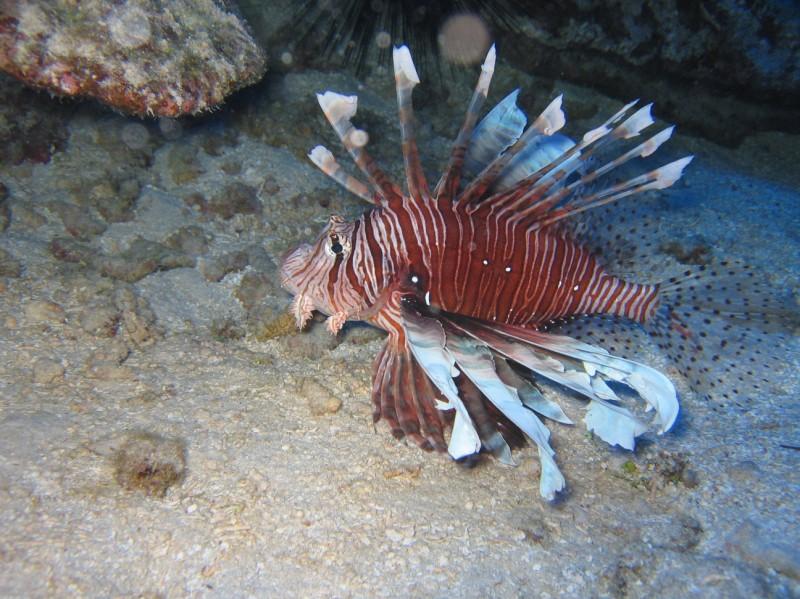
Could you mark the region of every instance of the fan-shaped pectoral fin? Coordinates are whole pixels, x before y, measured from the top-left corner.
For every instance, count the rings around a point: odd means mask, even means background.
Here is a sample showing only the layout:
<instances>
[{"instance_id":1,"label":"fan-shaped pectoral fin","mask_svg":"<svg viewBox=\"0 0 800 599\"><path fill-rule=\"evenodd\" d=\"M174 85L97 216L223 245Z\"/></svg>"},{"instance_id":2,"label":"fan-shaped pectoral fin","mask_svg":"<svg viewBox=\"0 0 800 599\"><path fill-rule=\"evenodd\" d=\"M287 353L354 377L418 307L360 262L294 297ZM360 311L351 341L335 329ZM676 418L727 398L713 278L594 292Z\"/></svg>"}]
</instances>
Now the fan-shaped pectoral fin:
<instances>
[{"instance_id":1,"label":"fan-shaped pectoral fin","mask_svg":"<svg viewBox=\"0 0 800 599\"><path fill-rule=\"evenodd\" d=\"M396 438L408 437L424 450L446 451L447 446L443 437L448 418L437 407L441 396L431 383L400 335L391 334L375 361L372 391L373 413L373 421L385 420Z\"/></svg>"}]
</instances>

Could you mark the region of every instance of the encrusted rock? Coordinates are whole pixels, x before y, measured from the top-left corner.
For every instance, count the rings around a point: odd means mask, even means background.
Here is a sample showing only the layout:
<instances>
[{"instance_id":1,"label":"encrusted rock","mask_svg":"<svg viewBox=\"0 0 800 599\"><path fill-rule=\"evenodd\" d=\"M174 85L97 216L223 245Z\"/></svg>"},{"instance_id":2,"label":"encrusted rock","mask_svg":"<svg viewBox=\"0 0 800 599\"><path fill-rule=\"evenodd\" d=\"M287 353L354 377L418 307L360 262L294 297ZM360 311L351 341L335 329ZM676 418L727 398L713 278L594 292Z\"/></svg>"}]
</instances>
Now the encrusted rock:
<instances>
[{"instance_id":1,"label":"encrusted rock","mask_svg":"<svg viewBox=\"0 0 800 599\"><path fill-rule=\"evenodd\" d=\"M91 306L79 315L79 326L86 332L92 335L100 337L113 337L116 333L120 318L120 312L114 308L107 306Z\"/></svg>"},{"instance_id":2,"label":"encrusted rock","mask_svg":"<svg viewBox=\"0 0 800 599\"><path fill-rule=\"evenodd\" d=\"M114 296L115 307L121 311L121 323L120 332L129 342L138 347L150 345L160 336L161 332L156 325L156 317L146 300L136 295L131 288L126 286L116 290Z\"/></svg>"},{"instance_id":3,"label":"encrusted rock","mask_svg":"<svg viewBox=\"0 0 800 599\"><path fill-rule=\"evenodd\" d=\"M27 320L32 323L61 323L65 321L65 313L63 308L57 303L50 301L35 300L26 304L24 311Z\"/></svg>"},{"instance_id":4,"label":"encrusted rock","mask_svg":"<svg viewBox=\"0 0 800 599\"><path fill-rule=\"evenodd\" d=\"M107 222L123 222L131 220L134 215L133 209L141 189L139 182L134 178L126 178L121 180L107 179L96 182L82 198L83 202L94 207Z\"/></svg>"},{"instance_id":5,"label":"encrusted rock","mask_svg":"<svg viewBox=\"0 0 800 599\"><path fill-rule=\"evenodd\" d=\"M604 0L572 1L566 2L543 2L514 22L518 31L502 44L508 58L520 68L537 75L584 83L626 101L644 91L649 98L659 98L659 115L692 128L717 141L733 145L754 130L800 131L800 9L796 2L766 1L753 6L734 0L714 0L687 4L672 0L651 0L615 4L612 9Z\"/></svg>"},{"instance_id":6,"label":"encrusted rock","mask_svg":"<svg viewBox=\"0 0 800 599\"><path fill-rule=\"evenodd\" d=\"M70 0L1 0L0 5L0 68L30 85L68 96L93 97L117 109L134 114L172 117L201 112L221 103L229 93L260 80L266 69L266 55L253 39L241 17L228 10L230 3L219 0L172 0L168 3L151 0L138 0L120 3L109 0L93 0L77 2Z\"/></svg>"},{"instance_id":7,"label":"encrusted rock","mask_svg":"<svg viewBox=\"0 0 800 599\"><path fill-rule=\"evenodd\" d=\"M63 380L64 376L64 368L60 362L55 360L41 358L36 360L33 366L33 381L38 384L48 385L57 383Z\"/></svg>"},{"instance_id":8,"label":"encrusted rock","mask_svg":"<svg viewBox=\"0 0 800 599\"><path fill-rule=\"evenodd\" d=\"M13 205L13 215L14 223L19 226L20 225L28 229L37 229L47 222L45 217L41 215L38 211L25 204L17 203Z\"/></svg>"},{"instance_id":9,"label":"encrusted rock","mask_svg":"<svg viewBox=\"0 0 800 599\"><path fill-rule=\"evenodd\" d=\"M258 198L256 189L243 183L235 182L225 186L225 188L214 196L208 203L208 211L225 219L229 219L238 214L260 214L262 211L262 205Z\"/></svg>"},{"instance_id":10,"label":"encrusted rock","mask_svg":"<svg viewBox=\"0 0 800 599\"><path fill-rule=\"evenodd\" d=\"M115 442L111 456L115 478L118 484L127 490L136 491L159 498L164 497L169 488L181 482L185 476L186 462L186 451L184 442L178 439L168 439L156 434L145 432L129 433L120 440Z\"/></svg>"},{"instance_id":11,"label":"encrusted rock","mask_svg":"<svg viewBox=\"0 0 800 599\"><path fill-rule=\"evenodd\" d=\"M205 254L208 250L208 243L214 237L209 233L205 232L202 228L194 225L190 225L177 230L164 240L164 245L169 248L179 250L191 256L199 256Z\"/></svg>"},{"instance_id":12,"label":"encrusted rock","mask_svg":"<svg viewBox=\"0 0 800 599\"><path fill-rule=\"evenodd\" d=\"M235 297L241 302L245 309L249 311L258 304L269 294L275 294L277 290L275 285L272 281L266 274L259 272L248 272L242 278L238 286L234 292Z\"/></svg>"},{"instance_id":13,"label":"encrusted rock","mask_svg":"<svg viewBox=\"0 0 800 599\"><path fill-rule=\"evenodd\" d=\"M106 225L93 217L89 211L79 206L65 202L51 202L47 207L60 217L67 232L74 237L84 240L90 239L99 235L105 231Z\"/></svg>"},{"instance_id":14,"label":"encrusted rock","mask_svg":"<svg viewBox=\"0 0 800 599\"><path fill-rule=\"evenodd\" d=\"M310 411L315 416L320 416L329 415L337 412L341 407L342 401L333 395L332 391L312 378L304 378L300 386L299 391L300 395L305 398Z\"/></svg>"},{"instance_id":15,"label":"encrusted rock","mask_svg":"<svg viewBox=\"0 0 800 599\"><path fill-rule=\"evenodd\" d=\"M246 267L249 261L247 253L242 251L238 251L225 254L216 258L201 261L199 266L202 273L207 280L212 281L219 281L229 273L239 271Z\"/></svg>"},{"instance_id":16,"label":"encrusted rock","mask_svg":"<svg viewBox=\"0 0 800 599\"><path fill-rule=\"evenodd\" d=\"M93 352L89 358L89 362L99 363L102 362L118 365L124 362L130 354L130 350L124 342L118 339L113 339L103 345Z\"/></svg>"},{"instance_id":17,"label":"encrusted rock","mask_svg":"<svg viewBox=\"0 0 800 599\"><path fill-rule=\"evenodd\" d=\"M192 182L200 176L204 171L197 158L198 149L195 145L177 144L171 147L167 156L167 165L172 179L177 185L181 185Z\"/></svg>"},{"instance_id":18,"label":"encrusted rock","mask_svg":"<svg viewBox=\"0 0 800 599\"><path fill-rule=\"evenodd\" d=\"M135 374L131 368L127 366L101 361L102 362L91 362L87 363L85 372L88 377L99 380L110 381L127 381L135 379Z\"/></svg>"},{"instance_id":19,"label":"encrusted rock","mask_svg":"<svg viewBox=\"0 0 800 599\"><path fill-rule=\"evenodd\" d=\"M793 547L790 540L777 537L764 531L750 519L739 525L726 544L726 548L733 553L737 554L748 563L773 570L800 582L800 554L798 554L797 547Z\"/></svg>"},{"instance_id":20,"label":"encrusted rock","mask_svg":"<svg viewBox=\"0 0 800 599\"><path fill-rule=\"evenodd\" d=\"M5 231L9 225L11 218L11 210L7 200L8 196L8 190L4 184L0 183L0 232Z\"/></svg>"},{"instance_id":21,"label":"encrusted rock","mask_svg":"<svg viewBox=\"0 0 800 599\"><path fill-rule=\"evenodd\" d=\"M7 252L0 247L0 277L9 277L16 278L20 276L22 272L22 264Z\"/></svg>"}]
</instances>

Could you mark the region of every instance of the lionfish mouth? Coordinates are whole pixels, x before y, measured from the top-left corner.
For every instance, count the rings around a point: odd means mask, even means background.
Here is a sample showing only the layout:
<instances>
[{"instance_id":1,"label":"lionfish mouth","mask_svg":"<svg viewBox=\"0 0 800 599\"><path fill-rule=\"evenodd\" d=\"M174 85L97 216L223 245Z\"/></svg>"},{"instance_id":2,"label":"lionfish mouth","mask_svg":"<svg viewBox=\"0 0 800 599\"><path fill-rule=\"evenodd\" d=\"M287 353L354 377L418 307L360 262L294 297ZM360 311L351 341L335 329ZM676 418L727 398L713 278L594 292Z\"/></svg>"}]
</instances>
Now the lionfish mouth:
<instances>
[{"instance_id":1,"label":"lionfish mouth","mask_svg":"<svg viewBox=\"0 0 800 599\"><path fill-rule=\"evenodd\" d=\"M303 244L293 249L289 250L282 256L279 274L282 287L294 295L300 295L300 290L296 282L296 277L295 275L306 262L312 248L309 244Z\"/></svg>"}]
</instances>

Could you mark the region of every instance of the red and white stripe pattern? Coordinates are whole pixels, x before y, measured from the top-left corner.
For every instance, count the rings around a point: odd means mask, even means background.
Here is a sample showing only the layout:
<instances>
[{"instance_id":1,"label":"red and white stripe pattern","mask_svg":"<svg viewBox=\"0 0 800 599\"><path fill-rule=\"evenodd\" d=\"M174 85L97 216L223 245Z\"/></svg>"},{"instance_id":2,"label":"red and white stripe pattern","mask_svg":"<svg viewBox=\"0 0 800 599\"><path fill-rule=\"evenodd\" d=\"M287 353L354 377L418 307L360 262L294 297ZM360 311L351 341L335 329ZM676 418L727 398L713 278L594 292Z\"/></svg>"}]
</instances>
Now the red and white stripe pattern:
<instances>
[{"instance_id":1,"label":"red and white stripe pattern","mask_svg":"<svg viewBox=\"0 0 800 599\"><path fill-rule=\"evenodd\" d=\"M347 319L365 320L390 333L375 362L372 395L374 420L385 419L396 438L407 437L426 449L446 450L457 459L488 449L503 461L511 462L510 440L523 433L538 446L541 463L540 495L551 500L566 484L554 461L547 430L533 412L564 422L571 421L504 365L506 358L583 395L592 402L585 418L587 428L611 444L631 449L646 426L622 406L606 380L628 385L654 409L659 434L671 428L679 409L673 384L661 374L644 365L608 354L604 349L540 330L552 322L590 314L611 314L643 322L653 314L659 298L659 287L625 281L606 272L592 254L567 233L561 219L632 194L672 185L689 161L688 157L598 191L582 193L586 186L629 160L653 153L672 133L668 128L588 174L582 167L597 148L631 138L653 123L648 105L629 114L632 103L552 160L530 161L538 170L508 186L497 192L492 189L514 157L564 125L560 96L524 131L516 126L508 148L493 159L489 155L479 175L460 190L461 169L494 68L494 48L489 53L444 174L431 193L423 172L414 133L411 94L419 79L407 48L394 49L395 75L408 194L403 194L366 153L366 134L352 125L358 99L328 91L318 96L322 109L369 184L345 172L328 150L318 145L309 156L316 165L344 187L374 205L352 224L334 216L313 245L302 245L286 257L280 270L284 286L296 295L292 311L302 327L315 309L328 314L328 329L335 334ZM444 430L453 418L449 445L444 442ZM500 116L487 127L506 125Z\"/></svg>"},{"instance_id":2,"label":"red and white stripe pattern","mask_svg":"<svg viewBox=\"0 0 800 599\"><path fill-rule=\"evenodd\" d=\"M630 283L606 273L588 251L553 224L572 214L645 189L668 186L678 178L690 158L680 160L639 177L581 197L579 183L589 183L632 158L651 154L672 134L670 127L568 186L555 186L601 146L634 137L653 123L649 105L630 113L634 103L627 105L604 124L586 134L579 143L508 190L491 196L489 190L504 166L533 138L554 133L565 124L559 96L514 144L491 163L459 194L457 190L465 148L476 121L479 108L486 96L495 61L494 47L490 50L444 176L431 197L422 169L414 134L411 92L419 80L407 47L395 49L394 60L408 192L405 196L353 139L357 98L329 92L317 95L324 112L371 186L345 173L327 150L317 146L310 156L321 169L353 192L378 204L351 225L333 221L313 247L300 248L286 260L283 272L287 287L327 314L367 320L403 336L392 294L401 291L448 312L492 322L535 328L551 321L584 314L613 314L644 322L652 313L658 302L658 286ZM347 251L333 252L332 235L347 242Z\"/></svg>"},{"instance_id":3,"label":"red and white stripe pattern","mask_svg":"<svg viewBox=\"0 0 800 599\"><path fill-rule=\"evenodd\" d=\"M325 251L332 230L327 230L311 251L285 262L285 277L314 302L316 308L328 314L346 313L352 317L369 320L382 328L396 320L396 306L388 301L387 292L398 289L416 295L426 303L447 311L483 320L534 327L559 319L580 314L613 314L644 322L657 303L657 286L629 283L606 273L589 252L566 236L552 229L534 230L502 218L480 222L452 203L436 202L418 203L406 197L366 213L348 229L339 228L337 235L348 235L352 249L346 257Z\"/></svg>"}]
</instances>

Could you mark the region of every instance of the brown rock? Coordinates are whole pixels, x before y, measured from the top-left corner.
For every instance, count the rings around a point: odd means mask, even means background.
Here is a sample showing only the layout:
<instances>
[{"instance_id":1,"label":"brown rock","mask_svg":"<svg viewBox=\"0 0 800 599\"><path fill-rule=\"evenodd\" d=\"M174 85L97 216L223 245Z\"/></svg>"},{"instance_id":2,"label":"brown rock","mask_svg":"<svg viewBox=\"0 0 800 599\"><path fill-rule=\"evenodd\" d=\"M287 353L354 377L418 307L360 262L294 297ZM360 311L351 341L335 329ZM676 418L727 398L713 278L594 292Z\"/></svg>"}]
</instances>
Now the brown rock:
<instances>
[{"instance_id":1,"label":"brown rock","mask_svg":"<svg viewBox=\"0 0 800 599\"><path fill-rule=\"evenodd\" d=\"M65 321L65 313L62 307L54 302L37 300L28 303L25 307L25 315L27 320L32 323L61 323Z\"/></svg>"},{"instance_id":2,"label":"brown rock","mask_svg":"<svg viewBox=\"0 0 800 599\"><path fill-rule=\"evenodd\" d=\"M63 381L64 375L64 369L60 362L54 360L41 358L35 361L33 368L33 381L38 384L42 384L46 385L55 384Z\"/></svg>"},{"instance_id":3,"label":"brown rock","mask_svg":"<svg viewBox=\"0 0 800 599\"><path fill-rule=\"evenodd\" d=\"M0 68L31 86L43 88L62 95L95 98L117 109L134 114L171 117L201 112L221 103L230 92L258 81L266 70L265 54L252 38L242 18L227 11L226 3L213 0L173 0L166 4L153 0L134 0L122 3L103 0L74 1L70 0L1 0L0 9Z\"/></svg>"},{"instance_id":4,"label":"brown rock","mask_svg":"<svg viewBox=\"0 0 800 599\"><path fill-rule=\"evenodd\" d=\"M312 378L304 378L300 386L299 393L306 399L310 412L315 416L321 416L333 414L339 411L343 402L335 396L332 391Z\"/></svg>"}]
</instances>

